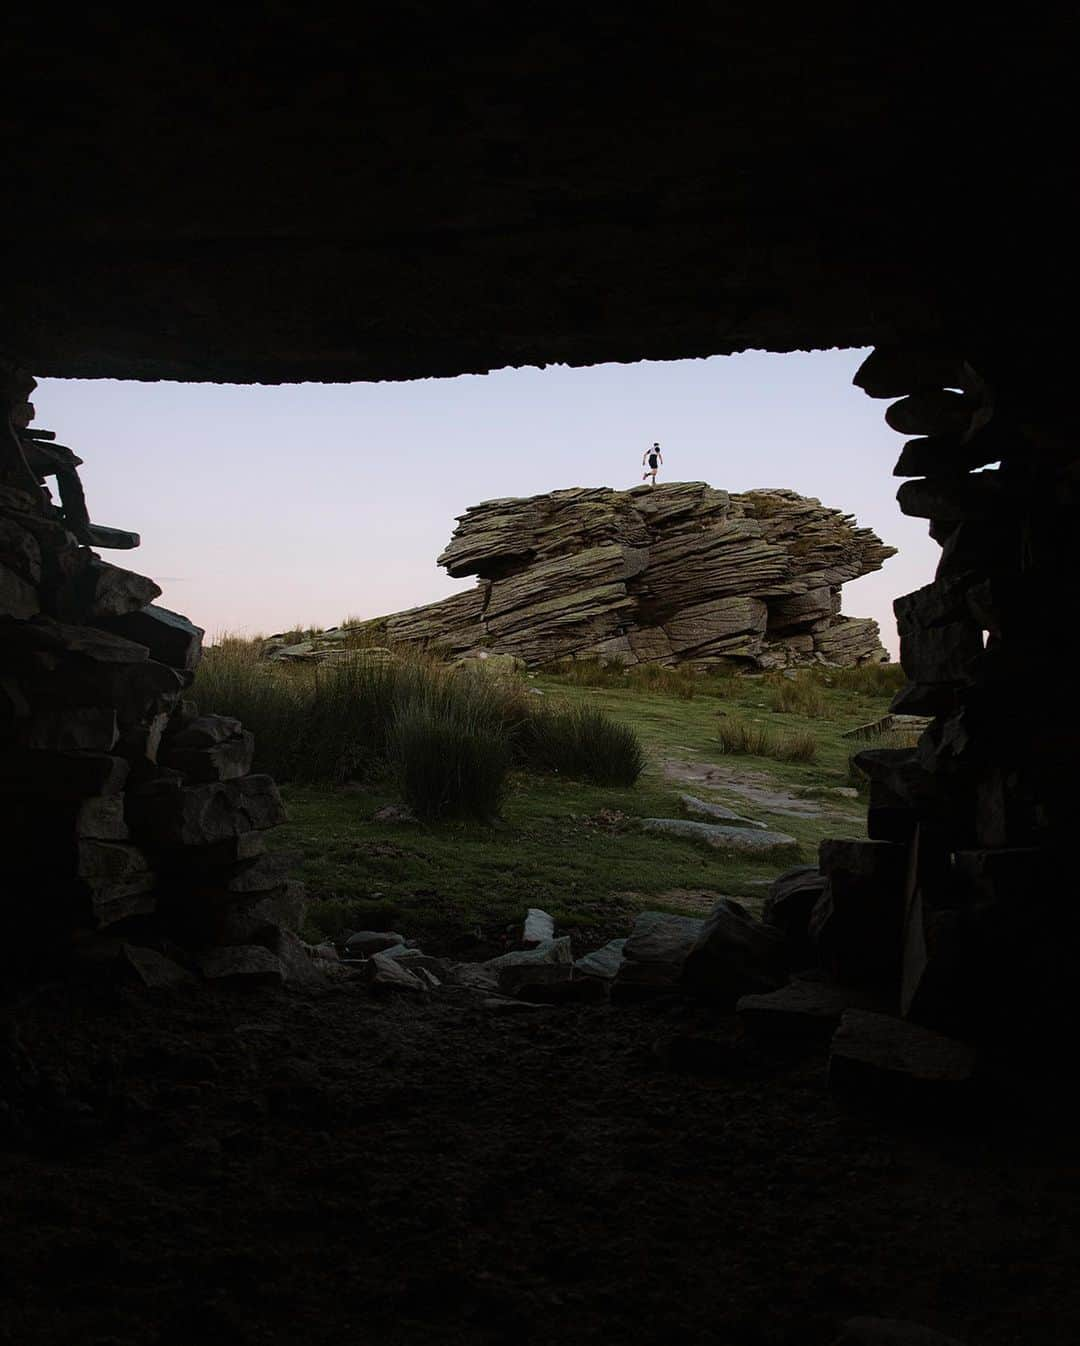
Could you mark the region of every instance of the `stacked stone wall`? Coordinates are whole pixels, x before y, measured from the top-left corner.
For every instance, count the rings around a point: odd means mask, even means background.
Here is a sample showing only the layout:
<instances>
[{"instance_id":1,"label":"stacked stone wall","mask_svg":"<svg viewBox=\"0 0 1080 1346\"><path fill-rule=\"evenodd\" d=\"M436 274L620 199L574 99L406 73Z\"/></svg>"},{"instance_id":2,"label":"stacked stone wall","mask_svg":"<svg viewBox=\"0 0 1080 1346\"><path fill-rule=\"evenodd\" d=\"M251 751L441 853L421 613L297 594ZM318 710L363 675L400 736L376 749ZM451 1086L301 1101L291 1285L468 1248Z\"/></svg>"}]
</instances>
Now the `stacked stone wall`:
<instances>
[{"instance_id":1,"label":"stacked stone wall","mask_svg":"<svg viewBox=\"0 0 1080 1346\"><path fill-rule=\"evenodd\" d=\"M154 604L161 591L152 580L101 559L100 548L131 549L139 544L138 534L92 524L78 476L79 458L47 431L33 428L32 379L9 365L0 369L3 399L0 447L0 835L5 875L2 957L9 970L59 958L98 931L155 942L178 940L193 952L218 944L270 943L302 914L302 889L266 849L264 833L285 818L280 795L270 777L252 773L254 738L233 718L200 714L188 694L200 656L203 632L185 617Z\"/></svg>"}]
</instances>

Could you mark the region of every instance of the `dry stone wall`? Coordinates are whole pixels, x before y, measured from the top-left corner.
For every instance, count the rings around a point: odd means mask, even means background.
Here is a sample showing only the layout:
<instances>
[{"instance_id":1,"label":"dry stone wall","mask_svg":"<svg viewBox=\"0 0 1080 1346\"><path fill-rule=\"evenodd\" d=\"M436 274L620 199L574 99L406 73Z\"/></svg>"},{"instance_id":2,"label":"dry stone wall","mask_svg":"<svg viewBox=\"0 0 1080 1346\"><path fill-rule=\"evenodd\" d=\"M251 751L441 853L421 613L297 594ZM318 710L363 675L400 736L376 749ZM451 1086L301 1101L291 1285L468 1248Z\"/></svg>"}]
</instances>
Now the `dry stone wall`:
<instances>
[{"instance_id":1,"label":"dry stone wall","mask_svg":"<svg viewBox=\"0 0 1080 1346\"><path fill-rule=\"evenodd\" d=\"M214 945L273 941L275 928L299 919L303 892L266 851L264 833L285 817L272 779L251 772L254 740L234 718L200 715L187 693L200 657L203 632L184 617L154 604L161 591L152 580L107 562L94 549L137 547L138 535L91 523L78 477L79 458L47 431L32 428L31 379L11 367L0 367L4 405L0 434L0 822L7 889L0 954L8 964L60 956L78 932L138 932L139 941L177 939L195 951Z\"/></svg>"},{"instance_id":2,"label":"dry stone wall","mask_svg":"<svg viewBox=\"0 0 1080 1346\"><path fill-rule=\"evenodd\" d=\"M514 656L533 666L564 658L598 657L628 665L655 662L704 666L733 659L761 669L818 661L846 665L886 658L875 621L840 616L841 585L879 568L895 551L844 513L788 490L758 490L736 495L693 481L619 492L608 488L574 488L528 498L491 500L467 510L439 561L453 577L477 576L478 587L443 601L389 616L380 626L388 644L423 644L459 657L491 652ZM267 656L280 659L324 659L346 650L350 633L347 627L298 644L277 637L267 645Z\"/></svg>"},{"instance_id":3,"label":"dry stone wall","mask_svg":"<svg viewBox=\"0 0 1080 1346\"><path fill-rule=\"evenodd\" d=\"M1037 1053L1076 1023L1072 960L1080 929L1072 894L1077 733L1058 688L1068 687L1068 670L1048 652L1075 605L1071 574L1080 462L1075 443L1038 397L1015 387L996 388L968 361L947 350L892 348L874 350L854 379L869 396L892 400L885 421L901 433L921 436L906 443L895 468L902 512L925 519L942 549L935 581L895 601L903 667L910 680L893 701L894 712L932 717L914 749L867 748L854 759L871 782L867 841L826 841L820 850L821 894L810 916L800 910L797 936L808 936L839 981L872 988L900 1012L925 1027L978 1039L993 1050L1016 1045Z\"/></svg>"}]
</instances>

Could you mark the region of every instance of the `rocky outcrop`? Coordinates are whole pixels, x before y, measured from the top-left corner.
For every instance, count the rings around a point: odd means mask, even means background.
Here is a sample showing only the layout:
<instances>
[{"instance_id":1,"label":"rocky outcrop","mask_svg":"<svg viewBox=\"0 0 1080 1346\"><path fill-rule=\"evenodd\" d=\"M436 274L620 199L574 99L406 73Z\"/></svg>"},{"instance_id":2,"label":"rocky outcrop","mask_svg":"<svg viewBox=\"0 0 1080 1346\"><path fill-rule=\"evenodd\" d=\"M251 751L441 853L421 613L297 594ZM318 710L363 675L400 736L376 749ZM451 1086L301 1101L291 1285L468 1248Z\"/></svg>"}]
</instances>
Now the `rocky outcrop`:
<instances>
[{"instance_id":1,"label":"rocky outcrop","mask_svg":"<svg viewBox=\"0 0 1080 1346\"><path fill-rule=\"evenodd\" d=\"M736 495L694 481L620 491L604 488L574 488L528 498L490 500L466 511L439 561L453 577L477 576L477 587L443 601L390 616L377 625L380 640L439 648L453 658L484 651L513 655L534 666L561 659L593 656L628 665L654 662L705 665L731 660L764 669L814 661L845 665L886 658L874 620L840 616L840 586L879 568L894 551L850 516L789 490L758 490ZM277 638L267 646L268 658L325 658L349 648L347 627L296 646Z\"/></svg>"}]
</instances>

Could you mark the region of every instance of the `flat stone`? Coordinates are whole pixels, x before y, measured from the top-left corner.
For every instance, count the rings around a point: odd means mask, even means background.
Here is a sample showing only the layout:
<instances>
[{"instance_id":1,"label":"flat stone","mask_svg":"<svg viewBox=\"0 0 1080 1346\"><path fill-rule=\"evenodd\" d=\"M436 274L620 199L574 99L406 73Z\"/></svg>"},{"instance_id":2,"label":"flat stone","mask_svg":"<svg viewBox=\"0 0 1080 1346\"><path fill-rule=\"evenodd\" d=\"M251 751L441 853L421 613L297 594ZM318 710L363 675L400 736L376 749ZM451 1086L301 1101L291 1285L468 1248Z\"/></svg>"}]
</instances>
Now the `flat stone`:
<instances>
[{"instance_id":1,"label":"flat stone","mask_svg":"<svg viewBox=\"0 0 1080 1346\"><path fill-rule=\"evenodd\" d=\"M369 985L375 992L397 992L426 993L431 989L427 979L411 971L397 959L388 957L382 953L375 953L368 960L364 970Z\"/></svg>"},{"instance_id":2,"label":"flat stone","mask_svg":"<svg viewBox=\"0 0 1080 1346\"><path fill-rule=\"evenodd\" d=\"M154 604L150 604L140 609L111 619L104 623L108 629L148 647L151 658L176 669L187 671L195 670L201 657L204 632L183 615Z\"/></svg>"},{"instance_id":3,"label":"flat stone","mask_svg":"<svg viewBox=\"0 0 1080 1346\"><path fill-rule=\"evenodd\" d=\"M852 381L871 398L890 399L904 396L922 388L964 388L973 374L960 357L945 349L922 345L910 347L884 345L875 348L861 364Z\"/></svg>"},{"instance_id":4,"label":"flat stone","mask_svg":"<svg viewBox=\"0 0 1080 1346\"><path fill-rule=\"evenodd\" d=\"M79 577L76 586L69 594L67 601L78 620L92 623L105 618L115 617L144 608L160 595L161 589L153 580L134 572L98 560L92 562Z\"/></svg>"},{"instance_id":5,"label":"flat stone","mask_svg":"<svg viewBox=\"0 0 1080 1346\"><path fill-rule=\"evenodd\" d=\"M960 1340L916 1323L892 1319L861 1317L848 1320L832 1346L965 1346Z\"/></svg>"},{"instance_id":6,"label":"flat stone","mask_svg":"<svg viewBox=\"0 0 1080 1346\"><path fill-rule=\"evenodd\" d=\"M87 525L85 530L87 541L90 546L102 549L128 550L138 548L141 544L141 539L138 533L92 523Z\"/></svg>"},{"instance_id":7,"label":"flat stone","mask_svg":"<svg viewBox=\"0 0 1080 1346\"><path fill-rule=\"evenodd\" d=\"M136 914L144 914L155 910L156 899L153 895L158 880L146 856L139 848L128 843L87 838L78 840L76 854L76 869L81 886L88 895L90 909L95 925L99 928Z\"/></svg>"},{"instance_id":8,"label":"flat stone","mask_svg":"<svg viewBox=\"0 0 1080 1346\"><path fill-rule=\"evenodd\" d=\"M131 800L129 812L133 828L161 846L203 846L254 830L264 830L285 820L285 811L275 782L266 775L251 775L234 781L174 788L170 783L138 795Z\"/></svg>"},{"instance_id":9,"label":"flat stone","mask_svg":"<svg viewBox=\"0 0 1080 1346\"><path fill-rule=\"evenodd\" d=\"M195 750L210 749L240 736L242 732L242 724L237 718L217 715L205 715L185 720L183 727L169 737L169 750Z\"/></svg>"},{"instance_id":10,"label":"flat stone","mask_svg":"<svg viewBox=\"0 0 1080 1346\"><path fill-rule=\"evenodd\" d=\"M402 945L385 951L383 956L395 959L409 970L415 972L420 968L442 981L447 979L450 965L447 961L426 954L420 949Z\"/></svg>"},{"instance_id":11,"label":"flat stone","mask_svg":"<svg viewBox=\"0 0 1080 1346\"><path fill-rule=\"evenodd\" d=\"M843 1012L840 1025L832 1039L829 1067L829 1083L833 1088L894 1093L906 1099L957 1095L972 1083L977 1055L970 1046L898 1018L858 1009L850 1009Z\"/></svg>"},{"instance_id":12,"label":"flat stone","mask_svg":"<svg viewBox=\"0 0 1080 1346\"><path fill-rule=\"evenodd\" d=\"M795 837L780 832L726 824L713 824L688 820L647 818L643 820L643 831L702 842L714 849L755 856L780 855L798 850L799 843Z\"/></svg>"},{"instance_id":13,"label":"flat stone","mask_svg":"<svg viewBox=\"0 0 1080 1346\"><path fill-rule=\"evenodd\" d=\"M249 774L254 759L255 745L254 735L248 731L243 731L237 736L209 747L196 749L178 748L171 742L161 755L161 763L179 771L192 783L204 783L237 779Z\"/></svg>"},{"instance_id":14,"label":"flat stone","mask_svg":"<svg viewBox=\"0 0 1080 1346\"><path fill-rule=\"evenodd\" d=\"M62 623L46 617L39 617L5 631L5 640L22 648L54 653L62 656L77 655L96 664L133 664L146 661L150 656L147 647L109 632L89 627Z\"/></svg>"},{"instance_id":15,"label":"flat stone","mask_svg":"<svg viewBox=\"0 0 1080 1346\"><path fill-rule=\"evenodd\" d=\"M921 435L962 434L970 428L973 416L978 407L978 400L967 394L954 392L944 388L924 388L905 397L888 408L885 414L886 423L897 432L907 435Z\"/></svg>"},{"instance_id":16,"label":"flat stone","mask_svg":"<svg viewBox=\"0 0 1080 1346\"><path fill-rule=\"evenodd\" d=\"M958 476L925 478L908 480L898 489L896 497L902 513L910 517L923 518L936 521L995 520L1008 513L1014 506L996 470L990 470Z\"/></svg>"},{"instance_id":17,"label":"flat stone","mask_svg":"<svg viewBox=\"0 0 1080 1346\"><path fill-rule=\"evenodd\" d=\"M564 936L557 939L548 940L532 949L512 951L485 961L481 966L490 972L496 974L503 968L549 964L562 964L568 966L573 962L570 936Z\"/></svg>"},{"instance_id":18,"label":"flat stone","mask_svg":"<svg viewBox=\"0 0 1080 1346\"><path fill-rule=\"evenodd\" d=\"M684 809L692 818L727 823L737 826L765 829L765 824L745 817L719 803L704 801L688 794L682 794L679 799Z\"/></svg>"},{"instance_id":19,"label":"flat stone","mask_svg":"<svg viewBox=\"0 0 1080 1346\"><path fill-rule=\"evenodd\" d=\"M454 985L473 990L490 993L498 991L498 977L497 972L488 971L482 964L458 963L450 966L448 976L449 981Z\"/></svg>"},{"instance_id":20,"label":"flat stone","mask_svg":"<svg viewBox=\"0 0 1080 1346\"><path fill-rule=\"evenodd\" d=\"M282 986L286 980L286 971L281 961L267 949L259 945L225 947L208 951L200 957L199 964L205 978L214 984L253 986Z\"/></svg>"},{"instance_id":21,"label":"flat stone","mask_svg":"<svg viewBox=\"0 0 1080 1346\"><path fill-rule=\"evenodd\" d=\"M737 1001L736 1010L747 1031L763 1037L785 1037L828 1040L838 1028L844 1011L851 1009L874 1009L872 999L864 993L826 981L796 979L782 988L768 993L745 995Z\"/></svg>"},{"instance_id":22,"label":"flat stone","mask_svg":"<svg viewBox=\"0 0 1080 1346\"><path fill-rule=\"evenodd\" d=\"M405 947L404 937L395 932L365 930L357 932L351 935L346 942L346 948L352 957L369 957L398 946Z\"/></svg>"},{"instance_id":23,"label":"flat stone","mask_svg":"<svg viewBox=\"0 0 1080 1346\"><path fill-rule=\"evenodd\" d=\"M585 955L575 961L575 970L579 975L609 980L616 976L623 961L623 950L627 941L622 938L613 940L604 946Z\"/></svg>"}]
</instances>

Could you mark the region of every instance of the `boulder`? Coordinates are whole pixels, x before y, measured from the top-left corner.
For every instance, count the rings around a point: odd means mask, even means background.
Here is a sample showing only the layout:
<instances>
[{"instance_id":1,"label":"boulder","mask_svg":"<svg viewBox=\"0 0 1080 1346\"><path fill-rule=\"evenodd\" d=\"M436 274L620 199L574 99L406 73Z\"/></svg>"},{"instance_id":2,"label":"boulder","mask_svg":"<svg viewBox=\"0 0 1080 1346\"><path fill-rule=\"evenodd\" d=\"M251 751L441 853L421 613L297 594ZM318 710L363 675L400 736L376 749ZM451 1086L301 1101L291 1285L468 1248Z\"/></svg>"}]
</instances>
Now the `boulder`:
<instances>
[{"instance_id":1,"label":"boulder","mask_svg":"<svg viewBox=\"0 0 1080 1346\"><path fill-rule=\"evenodd\" d=\"M675 988L679 983L685 962L694 948L705 926L704 919L647 911L639 914L622 950L622 961L614 980L615 987L621 993Z\"/></svg>"}]
</instances>

